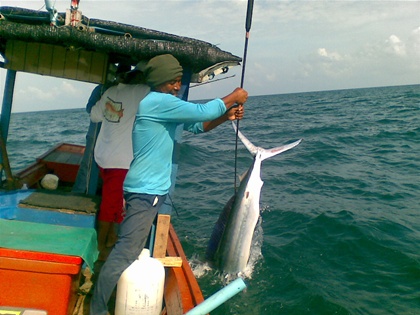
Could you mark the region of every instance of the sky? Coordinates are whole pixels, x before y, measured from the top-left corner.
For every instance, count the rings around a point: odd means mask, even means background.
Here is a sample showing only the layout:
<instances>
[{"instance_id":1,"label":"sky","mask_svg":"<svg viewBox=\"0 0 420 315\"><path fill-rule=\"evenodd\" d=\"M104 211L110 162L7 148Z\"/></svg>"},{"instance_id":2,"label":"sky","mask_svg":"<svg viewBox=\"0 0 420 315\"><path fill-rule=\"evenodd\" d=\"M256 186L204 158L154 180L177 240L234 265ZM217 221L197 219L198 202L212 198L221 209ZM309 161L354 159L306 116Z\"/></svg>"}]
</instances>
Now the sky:
<instances>
[{"instance_id":1,"label":"sky","mask_svg":"<svg viewBox=\"0 0 420 315\"><path fill-rule=\"evenodd\" d=\"M385 86L420 84L420 1L301 1L255 0L245 69L244 86L250 96ZM247 0L146 0L114 1L80 0L79 9L86 17L120 22L207 41L240 57L244 56L245 28ZM19 73L16 82L13 112L60 109L83 108L94 85L69 80ZM192 88L190 92L190 100L199 100L225 96L241 83L242 67L236 67L226 75L235 77ZM14 6L45 11L44 0L23 1L17 0L10 1L0 0L0 6ZM70 5L70 0L55 0L55 8L63 13ZM0 69L0 96L2 100L6 70Z\"/></svg>"}]
</instances>

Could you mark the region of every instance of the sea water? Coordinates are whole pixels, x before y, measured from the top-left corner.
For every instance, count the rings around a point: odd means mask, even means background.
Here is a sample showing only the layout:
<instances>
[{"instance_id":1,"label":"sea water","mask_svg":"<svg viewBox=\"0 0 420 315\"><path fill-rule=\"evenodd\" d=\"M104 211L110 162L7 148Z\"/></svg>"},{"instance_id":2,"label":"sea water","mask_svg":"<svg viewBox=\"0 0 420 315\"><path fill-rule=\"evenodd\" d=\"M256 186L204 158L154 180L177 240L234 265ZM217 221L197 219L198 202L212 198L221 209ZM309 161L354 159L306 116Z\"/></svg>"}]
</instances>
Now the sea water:
<instances>
[{"instance_id":1,"label":"sea water","mask_svg":"<svg viewBox=\"0 0 420 315\"><path fill-rule=\"evenodd\" d=\"M420 314L420 85L260 96L250 97L246 106L245 118L238 124L243 134L257 146L271 148L302 138L303 142L292 150L264 161L262 167L261 216L252 250L251 264L244 275L247 288L210 314L214 315L237 314L246 315L297 314ZM235 155L235 133L228 123L204 135L185 134L180 149L180 160L177 185L172 200L177 211L173 213L172 221L197 276L205 297L209 297L227 284L226 277L205 262L205 251L213 226L224 206L234 192L235 178L245 172L252 163L252 158L240 141ZM26 167L33 159L58 142L84 143L89 119L84 109L13 114L9 134L9 156L13 171Z\"/></svg>"}]
</instances>

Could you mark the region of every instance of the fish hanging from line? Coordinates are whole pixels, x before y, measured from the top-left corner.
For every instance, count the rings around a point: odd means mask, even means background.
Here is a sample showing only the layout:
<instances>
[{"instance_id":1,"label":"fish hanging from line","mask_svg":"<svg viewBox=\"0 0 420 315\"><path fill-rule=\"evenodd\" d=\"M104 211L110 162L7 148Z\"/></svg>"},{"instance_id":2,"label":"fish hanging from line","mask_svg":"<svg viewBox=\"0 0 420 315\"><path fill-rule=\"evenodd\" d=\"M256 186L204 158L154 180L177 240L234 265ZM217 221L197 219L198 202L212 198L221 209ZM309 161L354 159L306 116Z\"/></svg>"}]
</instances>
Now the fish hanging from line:
<instances>
[{"instance_id":1,"label":"fish hanging from line","mask_svg":"<svg viewBox=\"0 0 420 315\"><path fill-rule=\"evenodd\" d=\"M206 255L207 259L215 262L218 268L224 272L230 274L236 274L244 271L249 259L252 239L257 222L260 215L260 195L263 182L260 177L261 171L261 164L264 160L296 147L303 139L282 146L270 149L264 149L254 145L238 130L238 135L242 142L248 150L254 156L254 160L247 172L243 175L236 193L226 204L216 223L209 242ZM236 131L236 124L232 122L233 127Z\"/></svg>"}]
</instances>

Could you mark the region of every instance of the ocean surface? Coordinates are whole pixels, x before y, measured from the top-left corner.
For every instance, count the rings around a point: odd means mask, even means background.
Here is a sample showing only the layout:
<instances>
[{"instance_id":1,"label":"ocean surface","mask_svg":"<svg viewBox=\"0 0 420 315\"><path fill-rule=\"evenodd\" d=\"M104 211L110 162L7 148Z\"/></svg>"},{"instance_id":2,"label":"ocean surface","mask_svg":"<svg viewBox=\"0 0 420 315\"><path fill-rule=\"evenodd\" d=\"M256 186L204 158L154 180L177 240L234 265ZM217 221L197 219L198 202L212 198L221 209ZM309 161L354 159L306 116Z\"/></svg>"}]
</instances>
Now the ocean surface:
<instances>
[{"instance_id":1,"label":"ocean surface","mask_svg":"<svg viewBox=\"0 0 420 315\"><path fill-rule=\"evenodd\" d=\"M245 117L240 123L242 133L257 146L271 148L302 138L302 143L292 150L264 161L262 167L261 218L255 232L250 263L244 275L247 288L210 314L214 315L237 314L245 315L300 314L420 314L420 85L275 95L249 97ZM235 174L235 134L229 123L203 135L185 134L180 150L181 158L175 194L172 198L178 214L174 213L172 221L200 284L205 297L209 297L228 283L223 274L211 268L205 261L205 251L213 226L225 204L234 192ZM9 155L14 172L33 162L33 157L38 156L57 143L61 141L84 144L89 119L84 109L13 114L9 134ZM252 163L252 157L239 141L237 157L237 175L244 173Z\"/></svg>"}]
</instances>

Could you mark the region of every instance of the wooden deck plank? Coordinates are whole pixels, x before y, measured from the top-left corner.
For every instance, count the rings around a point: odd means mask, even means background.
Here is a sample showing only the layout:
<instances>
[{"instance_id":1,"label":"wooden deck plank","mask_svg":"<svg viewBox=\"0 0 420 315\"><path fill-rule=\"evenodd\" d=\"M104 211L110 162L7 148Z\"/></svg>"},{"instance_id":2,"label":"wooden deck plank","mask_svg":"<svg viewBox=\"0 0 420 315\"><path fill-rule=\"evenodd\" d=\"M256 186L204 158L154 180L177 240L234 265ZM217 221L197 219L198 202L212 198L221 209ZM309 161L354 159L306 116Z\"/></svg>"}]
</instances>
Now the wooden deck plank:
<instances>
[{"instance_id":1,"label":"wooden deck plank","mask_svg":"<svg viewBox=\"0 0 420 315\"><path fill-rule=\"evenodd\" d=\"M159 214L158 217L156 227L155 240L153 250L153 257L156 258L164 258L166 255L166 251L168 239L170 224L170 215L166 214Z\"/></svg>"},{"instance_id":2,"label":"wooden deck plank","mask_svg":"<svg viewBox=\"0 0 420 315\"><path fill-rule=\"evenodd\" d=\"M47 156L43 159L44 161L53 162L64 164L80 164L81 161L83 157L83 155L79 154L80 153L61 151L56 151L52 152Z\"/></svg>"}]
</instances>

